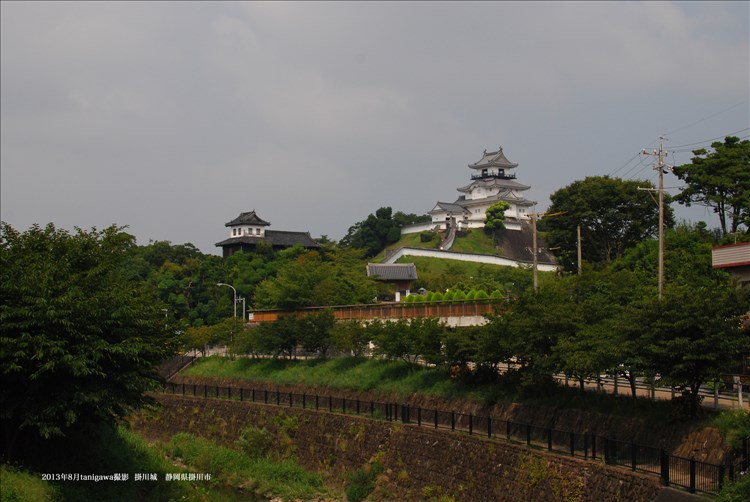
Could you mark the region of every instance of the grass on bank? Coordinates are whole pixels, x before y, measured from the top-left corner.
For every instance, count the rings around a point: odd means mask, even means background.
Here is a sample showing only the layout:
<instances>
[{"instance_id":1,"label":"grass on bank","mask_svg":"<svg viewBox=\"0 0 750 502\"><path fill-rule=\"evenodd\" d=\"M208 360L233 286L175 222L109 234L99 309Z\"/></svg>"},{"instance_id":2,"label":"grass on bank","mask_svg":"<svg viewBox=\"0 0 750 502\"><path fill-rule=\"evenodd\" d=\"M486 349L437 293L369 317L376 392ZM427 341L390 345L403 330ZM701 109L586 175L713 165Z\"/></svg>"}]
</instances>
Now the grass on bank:
<instances>
[{"instance_id":1,"label":"grass on bank","mask_svg":"<svg viewBox=\"0 0 750 502\"><path fill-rule=\"evenodd\" d=\"M269 494L287 500L312 500L322 496L330 496L320 474L307 471L290 459L273 460L266 456L250 455L242 451L221 446L207 439L187 433L177 433L166 447L166 451L171 457L176 458L200 472L210 473L214 477L221 479L224 485L239 488L250 496L265 498Z\"/></svg>"},{"instance_id":2,"label":"grass on bank","mask_svg":"<svg viewBox=\"0 0 750 502\"><path fill-rule=\"evenodd\" d=\"M416 393L438 397L448 401L456 399L472 400L488 406L498 403L523 403L531 405L565 409L578 409L620 416L631 416L635 414L649 422L661 424L675 420L674 407L667 401L651 401L640 397L634 404L628 396L615 396L587 391L583 394L576 388L559 386L551 395L537 396L522 396L516 383L468 384L459 380L452 380L446 368L414 368L401 361L347 357L328 359L289 360L285 359L260 359L242 358L234 359L215 356L201 359L181 373L186 376L227 378L240 380L292 385L297 384L313 387L354 391L371 391L396 394L405 400ZM695 424L706 421L705 417L694 419Z\"/></svg>"},{"instance_id":3,"label":"grass on bank","mask_svg":"<svg viewBox=\"0 0 750 502\"><path fill-rule=\"evenodd\" d=\"M5 464L1 466L0 500L4 502L87 502L97 500L130 502L134 500L159 502L164 501L188 500L202 502L223 502L239 500L264 500L268 494L288 500L313 499L320 495L328 495L329 490L323 485L321 476L304 470L292 460L275 461L268 458L251 458L241 452L218 446L205 439L187 434L177 434L168 445L151 445L144 438L122 426L115 428L102 426L101 430L91 431L90 440L67 441L62 449L57 442L37 454L48 458L34 466L21 468ZM43 481L41 473L60 474L71 473L109 475L122 473L128 475L128 481ZM166 473L207 473L211 475L211 481L165 481ZM145 474L156 473L159 481L135 481L135 473ZM178 465L170 461L169 457L179 457Z\"/></svg>"}]
</instances>

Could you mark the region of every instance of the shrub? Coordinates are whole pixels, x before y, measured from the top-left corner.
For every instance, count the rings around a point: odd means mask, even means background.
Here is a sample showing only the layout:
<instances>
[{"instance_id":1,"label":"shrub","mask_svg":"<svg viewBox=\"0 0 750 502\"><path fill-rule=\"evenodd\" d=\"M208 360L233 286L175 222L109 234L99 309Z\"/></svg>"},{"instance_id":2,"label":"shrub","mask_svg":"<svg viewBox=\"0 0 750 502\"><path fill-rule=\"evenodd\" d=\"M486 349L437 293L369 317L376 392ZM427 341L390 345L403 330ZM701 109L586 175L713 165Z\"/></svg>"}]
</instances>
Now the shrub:
<instances>
[{"instance_id":1,"label":"shrub","mask_svg":"<svg viewBox=\"0 0 750 502\"><path fill-rule=\"evenodd\" d=\"M457 290L454 294L454 299L457 300L465 300L466 298L466 293L461 290Z\"/></svg>"},{"instance_id":2,"label":"shrub","mask_svg":"<svg viewBox=\"0 0 750 502\"><path fill-rule=\"evenodd\" d=\"M434 239L436 234L434 232L428 231L424 231L420 233L420 241L424 243L430 242Z\"/></svg>"},{"instance_id":3,"label":"shrub","mask_svg":"<svg viewBox=\"0 0 750 502\"><path fill-rule=\"evenodd\" d=\"M274 439L270 432L264 428L260 428L250 424L241 430L238 438L235 443L238 448L251 458L265 457L273 444Z\"/></svg>"}]
</instances>

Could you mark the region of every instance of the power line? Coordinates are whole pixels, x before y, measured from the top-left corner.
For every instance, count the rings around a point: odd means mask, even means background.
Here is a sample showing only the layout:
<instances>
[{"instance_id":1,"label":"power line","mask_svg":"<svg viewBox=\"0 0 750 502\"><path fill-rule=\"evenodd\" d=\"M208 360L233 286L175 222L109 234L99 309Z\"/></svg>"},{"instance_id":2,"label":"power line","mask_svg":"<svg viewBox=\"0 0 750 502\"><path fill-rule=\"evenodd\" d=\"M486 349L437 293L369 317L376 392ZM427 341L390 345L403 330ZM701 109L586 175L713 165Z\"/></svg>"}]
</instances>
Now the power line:
<instances>
[{"instance_id":1,"label":"power line","mask_svg":"<svg viewBox=\"0 0 750 502\"><path fill-rule=\"evenodd\" d=\"M746 99L739 102L729 107L698 120L689 124L668 132L665 134L670 135L676 132L683 130L706 120L710 119L719 115L735 108L741 105L749 102L750 100Z\"/></svg>"},{"instance_id":2,"label":"power line","mask_svg":"<svg viewBox=\"0 0 750 502\"><path fill-rule=\"evenodd\" d=\"M613 171L611 171L608 175L608 176L612 176L620 170L627 166L628 164L641 155L641 152L638 152L626 162L622 165Z\"/></svg>"},{"instance_id":3,"label":"power line","mask_svg":"<svg viewBox=\"0 0 750 502\"><path fill-rule=\"evenodd\" d=\"M675 145L671 150L673 149L685 147L697 145L705 143L709 143L718 140L726 138L727 136L731 136L738 133L744 132L750 130L750 128L744 128L744 129L730 133L725 134L719 137L715 138L708 139L693 143L681 145Z\"/></svg>"}]
</instances>

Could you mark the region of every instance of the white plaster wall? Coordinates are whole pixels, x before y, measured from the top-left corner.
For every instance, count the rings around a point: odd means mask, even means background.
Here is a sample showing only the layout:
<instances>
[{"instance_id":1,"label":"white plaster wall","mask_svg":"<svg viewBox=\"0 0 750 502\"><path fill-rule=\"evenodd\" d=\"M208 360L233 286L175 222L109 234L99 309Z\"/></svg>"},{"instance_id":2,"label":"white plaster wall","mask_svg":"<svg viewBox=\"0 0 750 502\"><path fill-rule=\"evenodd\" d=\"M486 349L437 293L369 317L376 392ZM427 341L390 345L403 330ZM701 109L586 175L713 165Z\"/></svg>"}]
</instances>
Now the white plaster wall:
<instances>
[{"instance_id":1,"label":"white plaster wall","mask_svg":"<svg viewBox=\"0 0 750 502\"><path fill-rule=\"evenodd\" d=\"M403 256L420 256L462 261L482 263L504 266L515 267L525 267L529 268L532 266L531 262L520 262L506 258L496 256L435 250L412 248L405 247L398 250L386 259L383 263L393 264ZM539 263L537 267L538 271L555 271L559 268L555 265Z\"/></svg>"}]
</instances>

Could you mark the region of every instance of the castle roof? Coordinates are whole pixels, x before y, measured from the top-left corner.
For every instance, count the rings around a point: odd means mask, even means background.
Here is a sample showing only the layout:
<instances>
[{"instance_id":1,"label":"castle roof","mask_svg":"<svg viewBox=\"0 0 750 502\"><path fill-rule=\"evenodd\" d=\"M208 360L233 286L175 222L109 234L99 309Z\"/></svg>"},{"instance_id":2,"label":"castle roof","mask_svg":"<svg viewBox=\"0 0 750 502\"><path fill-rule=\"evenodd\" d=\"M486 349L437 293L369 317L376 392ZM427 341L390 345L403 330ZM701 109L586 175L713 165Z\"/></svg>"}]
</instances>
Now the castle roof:
<instances>
[{"instance_id":1,"label":"castle roof","mask_svg":"<svg viewBox=\"0 0 750 502\"><path fill-rule=\"evenodd\" d=\"M478 161L467 166L473 169L485 169L490 167L509 168L515 168L519 164L510 162L503 153L502 146L496 152L488 152L484 150L482 158Z\"/></svg>"},{"instance_id":2,"label":"castle roof","mask_svg":"<svg viewBox=\"0 0 750 502\"><path fill-rule=\"evenodd\" d=\"M244 225L269 226L271 223L266 221L259 218L254 210L249 212L242 212L239 216L224 225L229 227L233 226Z\"/></svg>"},{"instance_id":3,"label":"castle roof","mask_svg":"<svg viewBox=\"0 0 750 502\"><path fill-rule=\"evenodd\" d=\"M415 264L411 263L397 264L379 264L367 263L367 276L383 281L411 281L417 279L417 273Z\"/></svg>"},{"instance_id":4,"label":"castle roof","mask_svg":"<svg viewBox=\"0 0 750 502\"><path fill-rule=\"evenodd\" d=\"M318 248L322 246L310 236L309 232L280 231L274 230L266 230L264 237L256 236L240 236L227 239L216 244L217 247L221 247L240 244L255 244L264 243L273 247L291 247L295 245L299 245L308 248Z\"/></svg>"},{"instance_id":5,"label":"castle roof","mask_svg":"<svg viewBox=\"0 0 750 502\"><path fill-rule=\"evenodd\" d=\"M433 209L428 213L438 213L442 212L459 213L464 213L469 211L458 203L448 203L439 201Z\"/></svg>"},{"instance_id":6,"label":"castle roof","mask_svg":"<svg viewBox=\"0 0 750 502\"><path fill-rule=\"evenodd\" d=\"M477 179L467 186L456 188L460 192L468 193L478 187L485 188L502 188L514 190L528 190L531 186L524 185L511 179L492 177L494 178L487 178Z\"/></svg>"}]
</instances>

